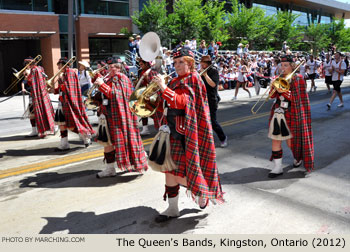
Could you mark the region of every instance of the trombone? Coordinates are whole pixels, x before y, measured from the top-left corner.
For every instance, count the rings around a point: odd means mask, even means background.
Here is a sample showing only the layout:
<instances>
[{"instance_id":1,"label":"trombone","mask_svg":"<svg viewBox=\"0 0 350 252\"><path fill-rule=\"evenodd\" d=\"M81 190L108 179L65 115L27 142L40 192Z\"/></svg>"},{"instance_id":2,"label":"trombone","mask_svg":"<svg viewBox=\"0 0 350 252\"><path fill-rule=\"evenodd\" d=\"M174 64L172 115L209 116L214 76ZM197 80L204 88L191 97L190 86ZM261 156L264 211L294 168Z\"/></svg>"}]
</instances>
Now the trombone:
<instances>
[{"instance_id":1,"label":"trombone","mask_svg":"<svg viewBox=\"0 0 350 252\"><path fill-rule=\"evenodd\" d=\"M257 114L257 113L266 102L272 97L274 93L278 90L283 93L289 91L290 89L290 81L294 74L305 61L306 60L302 60L296 67L295 70L284 78L281 77L283 73L276 78L271 84L270 86L265 92L258 100L251 109L252 114ZM267 96L262 104L255 110L254 109L268 92L270 92L268 96ZM270 90L273 89L272 91Z\"/></svg>"},{"instance_id":2,"label":"trombone","mask_svg":"<svg viewBox=\"0 0 350 252\"><path fill-rule=\"evenodd\" d=\"M46 85L50 88L54 88L54 82L55 84L54 80L57 76L63 72L65 68L76 61L76 57L74 56L59 70L53 77L46 81Z\"/></svg>"},{"instance_id":3,"label":"trombone","mask_svg":"<svg viewBox=\"0 0 350 252\"><path fill-rule=\"evenodd\" d=\"M23 69L16 73L13 73L13 74L16 78L11 84L5 91L2 92L6 95L19 83L24 77L24 73L28 67L32 64L36 64L40 62L42 58L42 56L41 55L37 55L34 59L29 62Z\"/></svg>"}]
</instances>

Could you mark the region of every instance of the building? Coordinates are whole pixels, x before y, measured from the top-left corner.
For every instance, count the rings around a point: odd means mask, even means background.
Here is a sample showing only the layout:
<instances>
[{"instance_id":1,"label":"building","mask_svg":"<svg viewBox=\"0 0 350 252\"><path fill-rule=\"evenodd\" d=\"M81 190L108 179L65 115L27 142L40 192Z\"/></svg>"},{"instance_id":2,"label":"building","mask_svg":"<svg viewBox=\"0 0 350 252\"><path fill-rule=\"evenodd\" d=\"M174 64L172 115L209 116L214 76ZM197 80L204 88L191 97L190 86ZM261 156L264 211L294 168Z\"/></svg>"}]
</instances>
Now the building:
<instances>
[{"instance_id":1,"label":"building","mask_svg":"<svg viewBox=\"0 0 350 252\"><path fill-rule=\"evenodd\" d=\"M39 54L43 55L42 63L48 76L51 77L57 70L56 64L60 56L68 56L68 0L63 1L59 0L0 0L0 93L6 89L13 80L12 67L20 70L23 66L23 59L28 56L34 57ZM124 54L124 50L128 49L128 38L120 32L122 28L127 28L128 31L135 32L137 28L132 25L131 15L135 10L139 10L139 0L73 0L75 17L74 24L74 54L80 60L88 60L92 61L105 58L112 55Z\"/></svg>"}]
</instances>

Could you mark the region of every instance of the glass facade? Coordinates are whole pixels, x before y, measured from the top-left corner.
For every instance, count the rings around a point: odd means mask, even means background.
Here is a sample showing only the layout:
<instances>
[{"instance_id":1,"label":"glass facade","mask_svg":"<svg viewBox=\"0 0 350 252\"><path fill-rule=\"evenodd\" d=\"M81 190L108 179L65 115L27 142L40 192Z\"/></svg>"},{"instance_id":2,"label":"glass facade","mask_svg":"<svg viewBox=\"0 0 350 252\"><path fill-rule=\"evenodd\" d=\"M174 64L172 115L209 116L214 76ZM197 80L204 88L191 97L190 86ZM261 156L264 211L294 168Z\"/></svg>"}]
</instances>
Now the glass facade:
<instances>
[{"instance_id":1,"label":"glass facade","mask_svg":"<svg viewBox=\"0 0 350 252\"><path fill-rule=\"evenodd\" d=\"M69 52L68 45L68 34L60 34L60 38L61 52L61 57L68 57L68 50ZM75 40L73 35L73 55L76 55Z\"/></svg>"},{"instance_id":2,"label":"glass facade","mask_svg":"<svg viewBox=\"0 0 350 252\"><path fill-rule=\"evenodd\" d=\"M0 9L12 10L31 11L49 11L49 1L52 1L50 0L0 0Z\"/></svg>"},{"instance_id":3,"label":"glass facade","mask_svg":"<svg viewBox=\"0 0 350 252\"><path fill-rule=\"evenodd\" d=\"M112 56L119 56L124 55L124 51L129 49L128 48L128 39L124 38L98 38L90 37L89 39L90 61L93 62L99 60L105 60L107 57Z\"/></svg>"},{"instance_id":4,"label":"glass facade","mask_svg":"<svg viewBox=\"0 0 350 252\"><path fill-rule=\"evenodd\" d=\"M32 11L54 12L57 14L68 14L68 0L8 0L0 0L0 9L11 10ZM129 16L129 0L74 0L73 2L77 1L77 5L79 10L79 13L84 14L107 15L112 16ZM74 5L74 13L75 11L75 3Z\"/></svg>"},{"instance_id":5,"label":"glass facade","mask_svg":"<svg viewBox=\"0 0 350 252\"><path fill-rule=\"evenodd\" d=\"M129 0L81 0L81 6L80 6L82 15L83 14L91 14L101 15L122 16L129 16Z\"/></svg>"},{"instance_id":6,"label":"glass facade","mask_svg":"<svg viewBox=\"0 0 350 252\"><path fill-rule=\"evenodd\" d=\"M318 12L314 10L308 9L294 5L293 8L292 13L297 14L298 16L294 22L295 25L308 26L310 22L311 23L316 23L318 22L319 14ZM266 11L266 15L273 15L277 13L277 9L282 7L275 2L273 1L265 1L265 4L257 3L253 3L253 6L258 7ZM327 13L321 13L321 23L329 23L332 21L331 14ZM256 2L260 2L262 1L258 1Z\"/></svg>"}]
</instances>

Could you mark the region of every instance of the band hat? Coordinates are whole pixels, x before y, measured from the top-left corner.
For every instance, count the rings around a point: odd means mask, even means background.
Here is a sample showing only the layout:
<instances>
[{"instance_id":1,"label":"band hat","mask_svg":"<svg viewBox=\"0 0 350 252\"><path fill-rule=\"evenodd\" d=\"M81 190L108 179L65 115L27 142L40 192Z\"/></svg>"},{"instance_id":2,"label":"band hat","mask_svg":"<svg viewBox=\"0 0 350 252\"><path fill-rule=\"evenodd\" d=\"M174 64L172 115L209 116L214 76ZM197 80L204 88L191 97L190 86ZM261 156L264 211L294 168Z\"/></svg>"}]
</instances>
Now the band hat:
<instances>
[{"instance_id":1,"label":"band hat","mask_svg":"<svg viewBox=\"0 0 350 252\"><path fill-rule=\"evenodd\" d=\"M209 63L207 62L211 63L212 60L210 56L211 55L205 55L204 57L203 55L200 61L201 62Z\"/></svg>"},{"instance_id":2,"label":"band hat","mask_svg":"<svg viewBox=\"0 0 350 252\"><path fill-rule=\"evenodd\" d=\"M188 56L194 58L194 54L190 49L182 47L180 47L176 49L173 53L173 59L185 56Z\"/></svg>"},{"instance_id":3,"label":"band hat","mask_svg":"<svg viewBox=\"0 0 350 252\"><path fill-rule=\"evenodd\" d=\"M90 64L86 61L83 60L78 62L79 64L84 66L85 68L89 68L90 66Z\"/></svg>"},{"instance_id":4,"label":"band hat","mask_svg":"<svg viewBox=\"0 0 350 252\"><path fill-rule=\"evenodd\" d=\"M113 57L109 57L106 59L106 63L109 64L113 64L118 63L116 59Z\"/></svg>"},{"instance_id":5,"label":"band hat","mask_svg":"<svg viewBox=\"0 0 350 252\"><path fill-rule=\"evenodd\" d=\"M243 46L243 45L244 44L240 43L239 42L238 47Z\"/></svg>"},{"instance_id":6,"label":"band hat","mask_svg":"<svg viewBox=\"0 0 350 252\"><path fill-rule=\"evenodd\" d=\"M33 57L29 56L25 58L24 61L25 62L29 62L33 60Z\"/></svg>"},{"instance_id":7,"label":"band hat","mask_svg":"<svg viewBox=\"0 0 350 252\"><path fill-rule=\"evenodd\" d=\"M62 59L61 57L57 63L58 64L56 65L61 64L65 65L68 61L67 57L62 57Z\"/></svg>"},{"instance_id":8,"label":"band hat","mask_svg":"<svg viewBox=\"0 0 350 252\"><path fill-rule=\"evenodd\" d=\"M281 58L281 62L294 62L294 56L290 55L282 55Z\"/></svg>"}]
</instances>

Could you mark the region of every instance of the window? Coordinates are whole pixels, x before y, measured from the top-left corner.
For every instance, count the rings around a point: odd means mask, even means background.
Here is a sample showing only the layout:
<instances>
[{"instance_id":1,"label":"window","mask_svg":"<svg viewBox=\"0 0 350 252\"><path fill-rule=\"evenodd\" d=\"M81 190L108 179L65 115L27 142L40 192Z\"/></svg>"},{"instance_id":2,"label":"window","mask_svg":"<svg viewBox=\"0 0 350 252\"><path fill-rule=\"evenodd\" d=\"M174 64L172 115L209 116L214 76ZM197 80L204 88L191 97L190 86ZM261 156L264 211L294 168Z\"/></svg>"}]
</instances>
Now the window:
<instances>
[{"instance_id":1,"label":"window","mask_svg":"<svg viewBox=\"0 0 350 252\"><path fill-rule=\"evenodd\" d=\"M83 14L92 14L103 15L124 16L129 16L129 1L127 0L82 0L81 8Z\"/></svg>"},{"instance_id":2,"label":"window","mask_svg":"<svg viewBox=\"0 0 350 252\"><path fill-rule=\"evenodd\" d=\"M61 53L61 57L68 57L68 35L66 34L60 34L60 39ZM73 38L73 55L76 55L75 42L74 36Z\"/></svg>"},{"instance_id":3,"label":"window","mask_svg":"<svg viewBox=\"0 0 350 252\"><path fill-rule=\"evenodd\" d=\"M89 42L90 60L91 62L99 60L105 60L107 57L112 56L123 56L125 50L128 50L128 39L124 38L89 38Z\"/></svg>"},{"instance_id":4,"label":"window","mask_svg":"<svg viewBox=\"0 0 350 252\"><path fill-rule=\"evenodd\" d=\"M50 0L0 0L0 9L16 10L31 11L48 11L48 1L52 1Z\"/></svg>"}]
</instances>

